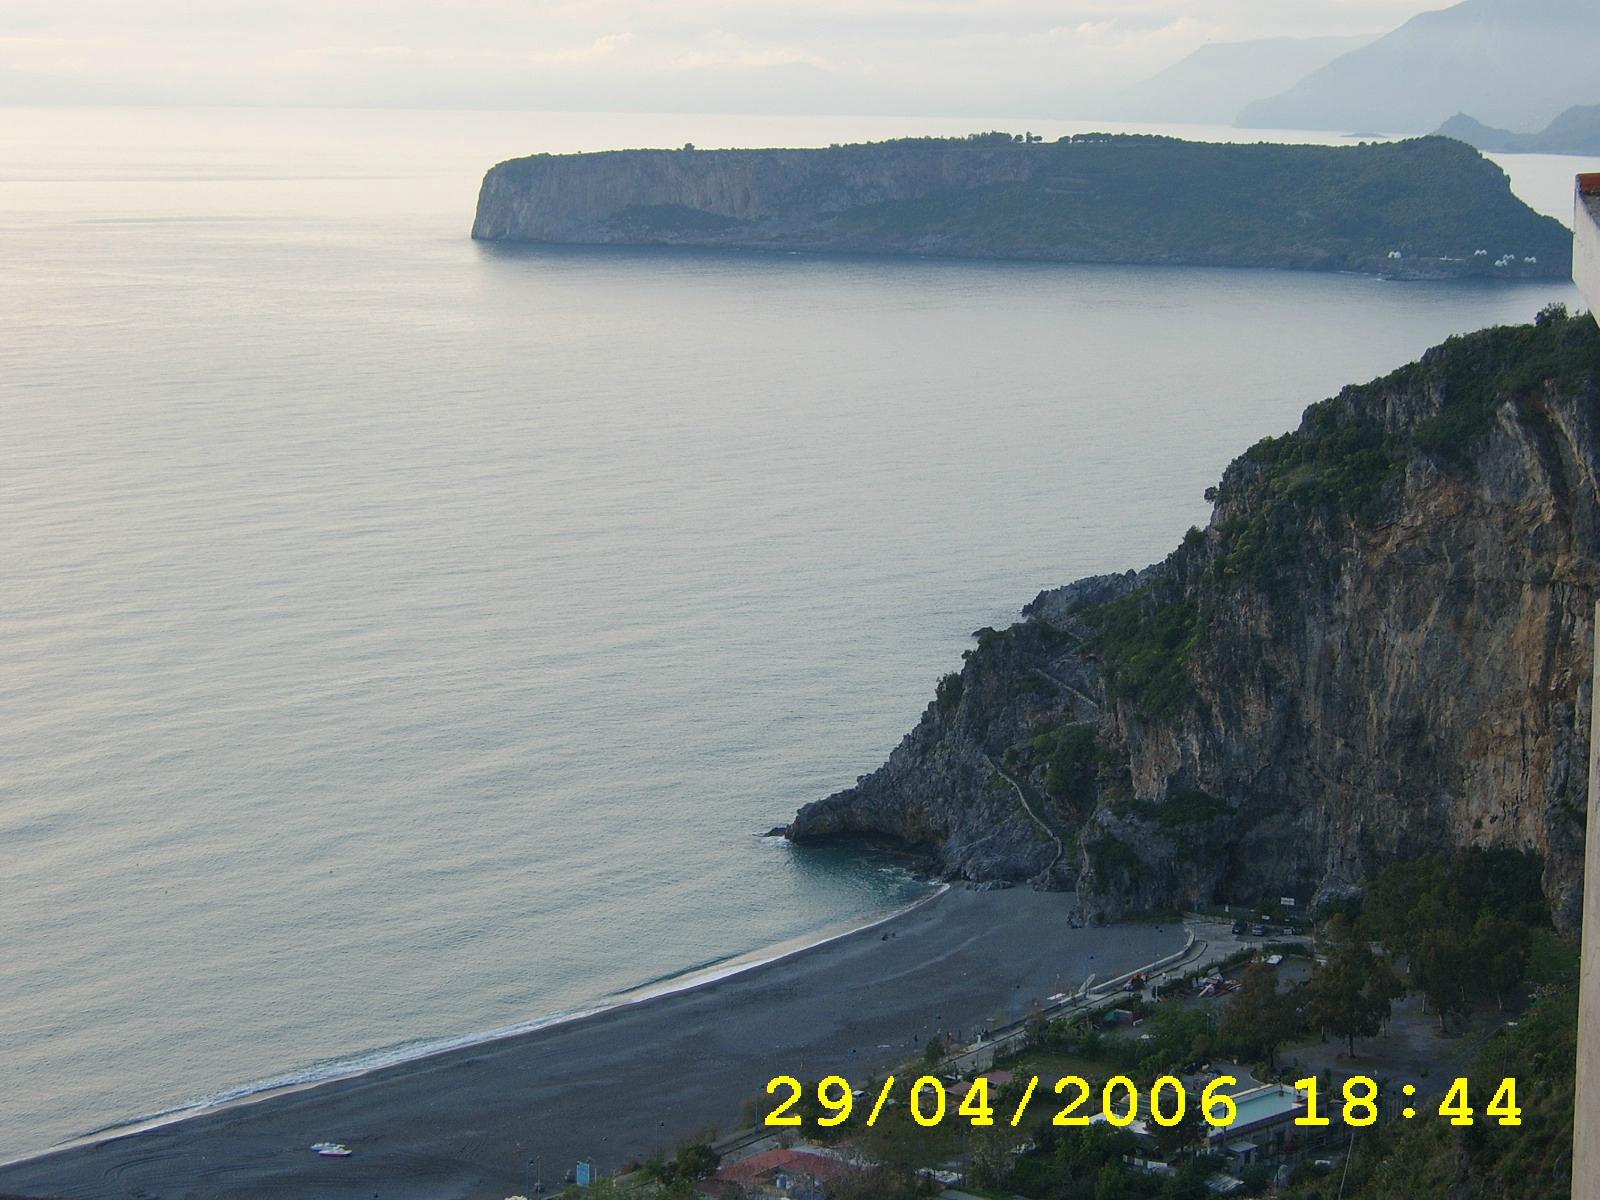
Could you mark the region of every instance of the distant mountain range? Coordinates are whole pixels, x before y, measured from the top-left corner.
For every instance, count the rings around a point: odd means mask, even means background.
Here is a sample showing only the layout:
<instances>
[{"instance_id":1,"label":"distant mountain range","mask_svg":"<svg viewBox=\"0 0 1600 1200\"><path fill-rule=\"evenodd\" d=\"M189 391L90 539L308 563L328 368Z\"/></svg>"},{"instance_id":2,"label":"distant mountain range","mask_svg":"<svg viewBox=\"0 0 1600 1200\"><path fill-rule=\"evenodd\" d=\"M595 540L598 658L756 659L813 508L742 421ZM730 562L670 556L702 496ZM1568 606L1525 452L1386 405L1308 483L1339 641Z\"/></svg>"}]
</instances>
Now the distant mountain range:
<instances>
[{"instance_id":1,"label":"distant mountain range","mask_svg":"<svg viewBox=\"0 0 1600 1200\"><path fill-rule=\"evenodd\" d=\"M1279 38L1206 44L1173 65L1112 98L1108 109L1118 120L1231 124L1244 106L1261 97L1285 90L1336 58L1374 40L1375 35L1347 37Z\"/></svg>"},{"instance_id":2,"label":"distant mountain range","mask_svg":"<svg viewBox=\"0 0 1600 1200\"><path fill-rule=\"evenodd\" d=\"M666 113L947 116L977 111L1016 116L1132 123L1182 123L1313 130L1363 137L1406 136L1440 130L1489 149L1593 150L1586 117L1566 110L1600 104L1600 0L1460 0L1449 7L1420 13L1389 32L1358 35L1223 41L1196 46L1192 32L1172 46L1185 56L1134 84L1137 73L1071 69L1076 50L1035 37L1018 37L1016 52L991 48L983 59L919 68L913 56L890 65L864 55L854 62L755 56L661 61L647 69L628 60L577 60L559 69L529 71L516 64L481 70L445 55L424 73L385 55L356 68L332 60L302 78L281 79L265 66L258 72L184 74L158 79L134 62L102 70L62 60L26 71L0 65L0 105L185 105L277 103L286 95L305 105ZM1306 21L1333 18L1328 4L1304 6ZM1451 0L1406 0L1402 10Z\"/></svg>"},{"instance_id":3,"label":"distant mountain range","mask_svg":"<svg viewBox=\"0 0 1600 1200\"><path fill-rule=\"evenodd\" d=\"M1236 118L1239 126L1409 133L1433 130L1453 114L1469 112L1488 124L1515 130L1538 130L1557 112L1595 100L1600 77L1600 3L1595 0L1466 0L1449 8L1416 16L1393 32L1338 57L1276 95L1246 105Z\"/></svg>"},{"instance_id":4,"label":"distant mountain range","mask_svg":"<svg viewBox=\"0 0 1600 1200\"><path fill-rule=\"evenodd\" d=\"M1466 142L1486 152L1539 153L1581 155L1600 155L1600 105L1570 107L1538 133L1518 133L1489 126L1461 112L1444 123L1437 133Z\"/></svg>"}]
</instances>

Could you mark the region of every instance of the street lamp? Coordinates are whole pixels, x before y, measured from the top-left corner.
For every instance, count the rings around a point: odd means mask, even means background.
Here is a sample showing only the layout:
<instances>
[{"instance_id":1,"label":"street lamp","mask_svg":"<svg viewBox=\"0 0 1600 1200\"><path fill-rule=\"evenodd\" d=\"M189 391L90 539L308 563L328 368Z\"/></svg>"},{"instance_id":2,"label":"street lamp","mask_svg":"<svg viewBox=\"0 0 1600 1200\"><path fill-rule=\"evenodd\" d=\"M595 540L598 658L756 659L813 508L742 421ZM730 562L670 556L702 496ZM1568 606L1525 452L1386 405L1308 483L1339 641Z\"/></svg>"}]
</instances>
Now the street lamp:
<instances>
[{"instance_id":1,"label":"street lamp","mask_svg":"<svg viewBox=\"0 0 1600 1200\"><path fill-rule=\"evenodd\" d=\"M525 1163L524 1176L525 1180L524 1193L531 1196L542 1192L542 1174L539 1157L535 1156Z\"/></svg>"}]
</instances>

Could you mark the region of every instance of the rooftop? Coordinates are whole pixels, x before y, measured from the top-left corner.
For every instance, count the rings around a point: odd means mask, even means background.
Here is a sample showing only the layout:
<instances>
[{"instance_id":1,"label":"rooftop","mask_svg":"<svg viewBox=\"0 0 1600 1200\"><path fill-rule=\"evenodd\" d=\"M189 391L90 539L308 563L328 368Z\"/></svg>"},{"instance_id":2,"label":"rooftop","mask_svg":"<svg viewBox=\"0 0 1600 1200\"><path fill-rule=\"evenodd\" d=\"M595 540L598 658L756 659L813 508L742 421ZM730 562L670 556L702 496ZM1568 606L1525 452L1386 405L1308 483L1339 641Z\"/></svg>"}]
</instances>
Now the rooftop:
<instances>
[{"instance_id":1,"label":"rooftop","mask_svg":"<svg viewBox=\"0 0 1600 1200\"><path fill-rule=\"evenodd\" d=\"M1272 1125L1306 1112L1305 1094L1276 1084L1265 1086L1233 1092L1233 1098L1237 1107L1237 1116L1226 1128L1212 1131L1208 1136L1214 1141L1220 1141L1225 1137L1237 1139L1256 1129Z\"/></svg>"},{"instance_id":2,"label":"rooftop","mask_svg":"<svg viewBox=\"0 0 1600 1200\"><path fill-rule=\"evenodd\" d=\"M781 1148L764 1152L721 1168L715 1175L715 1180L746 1185L770 1184L778 1174L808 1178L824 1182L848 1173L851 1169L849 1164L826 1154Z\"/></svg>"},{"instance_id":3,"label":"rooftop","mask_svg":"<svg viewBox=\"0 0 1600 1200\"><path fill-rule=\"evenodd\" d=\"M1238 1109L1238 1117L1233 1124L1235 1128L1268 1118L1285 1114L1304 1107L1304 1096L1293 1090L1269 1086L1254 1091L1237 1094L1235 1098Z\"/></svg>"}]
</instances>

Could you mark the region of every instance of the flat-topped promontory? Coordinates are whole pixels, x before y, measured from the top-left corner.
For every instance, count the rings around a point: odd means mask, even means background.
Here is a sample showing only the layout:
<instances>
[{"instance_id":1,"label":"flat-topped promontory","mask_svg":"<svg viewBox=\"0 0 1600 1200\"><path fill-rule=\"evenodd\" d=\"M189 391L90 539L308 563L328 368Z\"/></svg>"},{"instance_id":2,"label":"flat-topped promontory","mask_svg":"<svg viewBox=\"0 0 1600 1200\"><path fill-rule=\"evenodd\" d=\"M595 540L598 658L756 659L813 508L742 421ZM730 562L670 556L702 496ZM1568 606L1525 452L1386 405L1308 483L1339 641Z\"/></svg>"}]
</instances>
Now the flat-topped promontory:
<instances>
[{"instance_id":1,"label":"flat-topped promontory","mask_svg":"<svg viewBox=\"0 0 1600 1200\"><path fill-rule=\"evenodd\" d=\"M1086 134L1048 142L994 133L951 139L922 138L814 149L636 150L524 157L500 163L485 175L472 235L480 240L609 245L662 245L1081 262L1285 268L1360 272L1410 278L1567 276L1571 264L1570 234L1557 220L1537 214L1512 193L1505 173L1466 144L1440 137L1347 146L1200 143L1155 136Z\"/></svg>"}]
</instances>

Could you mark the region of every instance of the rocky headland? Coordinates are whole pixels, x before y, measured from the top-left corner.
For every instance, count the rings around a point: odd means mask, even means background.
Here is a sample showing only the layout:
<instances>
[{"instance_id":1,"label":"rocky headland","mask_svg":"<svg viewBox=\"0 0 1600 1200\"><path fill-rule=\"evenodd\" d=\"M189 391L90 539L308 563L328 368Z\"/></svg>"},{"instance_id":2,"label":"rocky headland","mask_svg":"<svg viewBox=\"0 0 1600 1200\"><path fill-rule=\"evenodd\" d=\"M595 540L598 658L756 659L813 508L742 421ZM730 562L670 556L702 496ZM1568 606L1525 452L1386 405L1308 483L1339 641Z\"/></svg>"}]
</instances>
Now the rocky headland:
<instances>
[{"instance_id":1,"label":"rocky headland","mask_svg":"<svg viewBox=\"0 0 1600 1200\"><path fill-rule=\"evenodd\" d=\"M1600 104L1571 107L1556 117L1548 126L1538 132L1522 133L1488 126L1465 114L1458 113L1443 124L1437 132L1442 136L1453 137L1486 152L1563 154L1568 155L1600 155Z\"/></svg>"},{"instance_id":2,"label":"rocky headland","mask_svg":"<svg viewBox=\"0 0 1600 1200\"><path fill-rule=\"evenodd\" d=\"M611 245L657 245L1134 264L1260 267L1360 272L1408 278L1567 277L1571 263L1570 236L1559 222L1535 213L1512 193L1504 172L1462 142L1436 137L1352 146L1201 143L1141 135L1079 135L1050 142L993 132L962 139L912 139L820 149L632 150L519 158L494 166L483 180L472 232L479 240Z\"/></svg>"},{"instance_id":3,"label":"rocky headland","mask_svg":"<svg viewBox=\"0 0 1600 1200\"><path fill-rule=\"evenodd\" d=\"M1600 332L1592 320L1547 310L1535 325L1497 328L1452 339L1392 374L1309 407L1296 431L1257 443L1232 463L1212 491L1213 515L1162 562L1139 572L1092 578L1039 594L1010 629L980 631L960 670L945 677L919 722L877 771L845 790L804 806L786 831L796 843L871 837L916 849L946 876L1074 888L1091 918L1183 905L1295 897L1303 905L1348 896L1383 864L1461 845L1531 849L1545 857L1545 890L1561 923L1576 923L1580 902L1593 604L1600 591Z\"/></svg>"}]
</instances>

